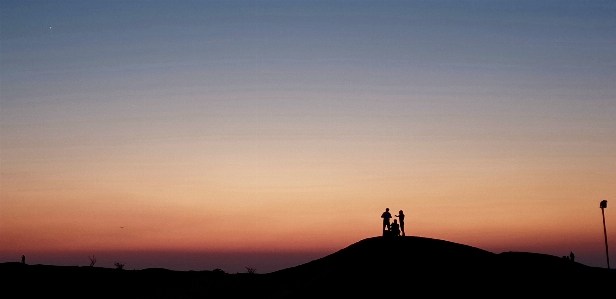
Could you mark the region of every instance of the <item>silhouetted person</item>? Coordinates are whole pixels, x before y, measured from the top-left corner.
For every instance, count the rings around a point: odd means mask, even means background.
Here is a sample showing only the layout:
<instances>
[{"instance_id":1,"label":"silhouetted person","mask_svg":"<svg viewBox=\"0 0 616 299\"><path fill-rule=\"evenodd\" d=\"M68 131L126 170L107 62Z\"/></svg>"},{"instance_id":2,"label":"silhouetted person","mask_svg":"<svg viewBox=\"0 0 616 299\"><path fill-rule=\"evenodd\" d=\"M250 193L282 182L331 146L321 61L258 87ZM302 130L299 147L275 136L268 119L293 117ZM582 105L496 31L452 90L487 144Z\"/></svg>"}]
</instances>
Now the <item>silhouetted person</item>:
<instances>
[{"instance_id":1,"label":"silhouetted person","mask_svg":"<svg viewBox=\"0 0 616 299\"><path fill-rule=\"evenodd\" d=\"M385 235L386 227L388 231L389 229L390 231L390 220L392 217L390 213L389 212L389 208L386 208L386 211L382 214L381 218L383 218L383 235Z\"/></svg>"},{"instance_id":2,"label":"silhouetted person","mask_svg":"<svg viewBox=\"0 0 616 299\"><path fill-rule=\"evenodd\" d=\"M572 253L571 251L569 256L571 261L574 262L575 260L575 256L573 252Z\"/></svg>"},{"instance_id":3,"label":"silhouetted person","mask_svg":"<svg viewBox=\"0 0 616 299\"><path fill-rule=\"evenodd\" d=\"M391 226L390 232L391 236L398 236L400 235L400 231L399 224L398 225L397 220L394 219L393 221L393 225L392 223Z\"/></svg>"},{"instance_id":4,"label":"silhouetted person","mask_svg":"<svg viewBox=\"0 0 616 299\"><path fill-rule=\"evenodd\" d=\"M25 255L22 255L21 259L21 263L24 264L25 264Z\"/></svg>"},{"instance_id":5,"label":"silhouetted person","mask_svg":"<svg viewBox=\"0 0 616 299\"><path fill-rule=\"evenodd\" d=\"M402 236L405 236L404 222L405 216L402 210L400 210L399 213L399 215L395 215L396 218L397 216L400 220L400 227L402 234Z\"/></svg>"}]
</instances>

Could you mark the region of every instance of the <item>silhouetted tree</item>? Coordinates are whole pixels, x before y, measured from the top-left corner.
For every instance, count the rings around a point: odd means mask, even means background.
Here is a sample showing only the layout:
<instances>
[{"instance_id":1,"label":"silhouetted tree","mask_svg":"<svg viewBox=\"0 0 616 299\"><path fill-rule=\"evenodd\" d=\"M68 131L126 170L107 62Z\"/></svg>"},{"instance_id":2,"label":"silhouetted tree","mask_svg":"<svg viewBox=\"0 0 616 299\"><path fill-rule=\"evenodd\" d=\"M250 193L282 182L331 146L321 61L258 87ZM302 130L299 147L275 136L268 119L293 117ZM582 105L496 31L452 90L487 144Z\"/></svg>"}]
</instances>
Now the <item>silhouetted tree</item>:
<instances>
[{"instance_id":1,"label":"silhouetted tree","mask_svg":"<svg viewBox=\"0 0 616 299\"><path fill-rule=\"evenodd\" d=\"M90 265L88 266L93 267L97 260L96 259L94 255L92 257L88 256L88 257L90 261Z\"/></svg>"},{"instance_id":2,"label":"silhouetted tree","mask_svg":"<svg viewBox=\"0 0 616 299\"><path fill-rule=\"evenodd\" d=\"M123 270L123 269L125 265L124 263L117 262L113 264L115 265L113 266L115 266L117 270Z\"/></svg>"},{"instance_id":3,"label":"silhouetted tree","mask_svg":"<svg viewBox=\"0 0 616 299\"><path fill-rule=\"evenodd\" d=\"M254 268L246 267L248 275L249 274L256 274L256 269Z\"/></svg>"}]
</instances>

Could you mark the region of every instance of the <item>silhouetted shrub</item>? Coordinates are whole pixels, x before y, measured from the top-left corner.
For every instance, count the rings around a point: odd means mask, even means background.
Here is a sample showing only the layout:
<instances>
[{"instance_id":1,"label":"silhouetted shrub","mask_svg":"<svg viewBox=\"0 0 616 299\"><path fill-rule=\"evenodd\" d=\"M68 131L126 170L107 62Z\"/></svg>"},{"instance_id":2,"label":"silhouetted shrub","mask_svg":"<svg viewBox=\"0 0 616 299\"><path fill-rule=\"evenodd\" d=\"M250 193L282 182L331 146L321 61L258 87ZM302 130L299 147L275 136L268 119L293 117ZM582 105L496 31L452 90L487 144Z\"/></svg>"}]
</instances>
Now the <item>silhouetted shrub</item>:
<instances>
[{"instance_id":1,"label":"silhouetted shrub","mask_svg":"<svg viewBox=\"0 0 616 299\"><path fill-rule=\"evenodd\" d=\"M90 261L90 265L88 266L93 267L97 260L96 259L94 256L94 254L92 257L88 256L88 257Z\"/></svg>"},{"instance_id":2,"label":"silhouetted shrub","mask_svg":"<svg viewBox=\"0 0 616 299\"><path fill-rule=\"evenodd\" d=\"M249 274L254 274L256 273L256 269L254 268L246 267L248 275Z\"/></svg>"},{"instance_id":3,"label":"silhouetted shrub","mask_svg":"<svg viewBox=\"0 0 616 299\"><path fill-rule=\"evenodd\" d=\"M219 268L217 268L212 271L214 274L226 274L226 272Z\"/></svg>"},{"instance_id":4,"label":"silhouetted shrub","mask_svg":"<svg viewBox=\"0 0 616 299\"><path fill-rule=\"evenodd\" d=\"M113 264L115 265L113 266L115 266L117 270L123 270L123 269L125 265L124 263L117 262Z\"/></svg>"}]
</instances>

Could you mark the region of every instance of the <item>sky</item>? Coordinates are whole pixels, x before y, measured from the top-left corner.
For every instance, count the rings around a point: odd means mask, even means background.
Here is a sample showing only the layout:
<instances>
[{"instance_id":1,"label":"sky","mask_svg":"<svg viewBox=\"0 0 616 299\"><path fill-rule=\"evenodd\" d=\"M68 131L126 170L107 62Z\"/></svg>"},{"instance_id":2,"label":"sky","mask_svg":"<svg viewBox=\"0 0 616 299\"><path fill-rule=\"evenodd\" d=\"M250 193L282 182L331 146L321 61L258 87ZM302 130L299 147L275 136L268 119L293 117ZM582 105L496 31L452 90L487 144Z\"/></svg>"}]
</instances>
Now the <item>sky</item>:
<instances>
[{"instance_id":1,"label":"sky","mask_svg":"<svg viewBox=\"0 0 616 299\"><path fill-rule=\"evenodd\" d=\"M388 207L393 212L404 210L407 235L443 239L495 252L526 251L562 256L574 251L577 261L593 266L606 267L600 200L609 200L605 214L611 257L616 255L616 178L616 3L610 1L63 1L1 1L0 12L0 262L19 261L23 253L31 264L89 265L88 255L97 256L97 266L110 267L120 260L130 269L161 267L177 270L223 270L243 273L248 266L262 273L297 265L334 252L360 240L381 234L381 213Z\"/></svg>"}]
</instances>

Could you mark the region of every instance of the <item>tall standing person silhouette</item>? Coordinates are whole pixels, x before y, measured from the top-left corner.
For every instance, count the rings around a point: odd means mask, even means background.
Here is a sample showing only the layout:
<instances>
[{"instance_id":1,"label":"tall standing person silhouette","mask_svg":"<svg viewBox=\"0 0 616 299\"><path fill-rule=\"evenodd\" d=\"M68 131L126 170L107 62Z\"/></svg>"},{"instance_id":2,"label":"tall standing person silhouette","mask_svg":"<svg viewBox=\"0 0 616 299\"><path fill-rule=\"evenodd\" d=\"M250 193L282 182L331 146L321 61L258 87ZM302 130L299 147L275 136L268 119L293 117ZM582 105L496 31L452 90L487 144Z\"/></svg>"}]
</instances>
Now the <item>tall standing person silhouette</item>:
<instances>
[{"instance_id":1,"label":"tall standing person silhouette","mask_svg":"<svg viewBox=\"0 0 616 299\"><path fill-rule=\"evenodd\" d=\"M402 209L401 211L400 209L399 214L400 215L394 215L400 219L400 223L401 235L404 236L405 236L404 226L404 222L405 216Z\"/></svg>"},{"instance_id":2,"label":"tall standing person silhouette","mask_svg":"<svg viewBox=\"0 0 616 299\"><path fill-rule=\"evenodd\" d=\"M383 218L383 235L385 235L385 228L387 228L387 230L390 230L390 218L392 218L391 214L389 212L389 208L386 208L386 211L382 214L381 218Z\"/></svg>"}]
</instances>

